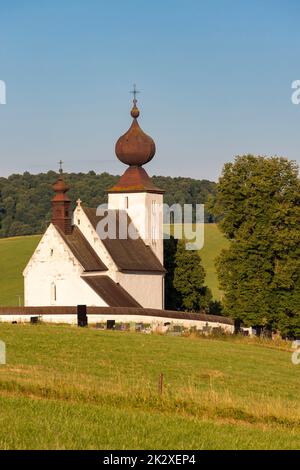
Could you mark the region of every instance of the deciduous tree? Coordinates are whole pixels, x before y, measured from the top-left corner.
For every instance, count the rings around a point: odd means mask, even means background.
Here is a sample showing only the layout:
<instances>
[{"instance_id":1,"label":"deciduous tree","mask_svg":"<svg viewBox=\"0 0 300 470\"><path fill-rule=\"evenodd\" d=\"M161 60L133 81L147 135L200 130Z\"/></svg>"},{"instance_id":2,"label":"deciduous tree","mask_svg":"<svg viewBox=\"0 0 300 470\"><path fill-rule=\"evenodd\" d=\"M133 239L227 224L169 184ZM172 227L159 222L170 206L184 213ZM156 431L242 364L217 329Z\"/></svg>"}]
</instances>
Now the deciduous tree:
<instances>
[{"instance_id":1,"label":"deciduous tree","mask_svg":"<svg viewBox=\"0 0 300 470\"><path fill-rule=\"evenodd\" d=\"M200 311L201 309L208 308L212 297L209 289L204 285L205 279L205 271L202 265L200 256L198 252L194 250L186 250L184 240L179 240L177 244L177 249L175 259L174 286L179 294L181 301L181 308L182 308L188 311Z\"/></svg>"},{"instance_id":2,"label":"deciduous tree","mask_svg":"<svg viewBox=\"0 0 300 470\"><path fill-rule=\"evenodd\" d=\"M292 161L277 157L268 158L246 155L236 157L235 162L226 164L219 182L213 210L216 217L221 217L219 226L231 243L228 250L223 251L218 261L218 271L221 288L224 292L224 302L225 312L248 325L267 325L279 329L283 334L300 335L300 186L297 165Z\"/></svg>"}]
</instances>

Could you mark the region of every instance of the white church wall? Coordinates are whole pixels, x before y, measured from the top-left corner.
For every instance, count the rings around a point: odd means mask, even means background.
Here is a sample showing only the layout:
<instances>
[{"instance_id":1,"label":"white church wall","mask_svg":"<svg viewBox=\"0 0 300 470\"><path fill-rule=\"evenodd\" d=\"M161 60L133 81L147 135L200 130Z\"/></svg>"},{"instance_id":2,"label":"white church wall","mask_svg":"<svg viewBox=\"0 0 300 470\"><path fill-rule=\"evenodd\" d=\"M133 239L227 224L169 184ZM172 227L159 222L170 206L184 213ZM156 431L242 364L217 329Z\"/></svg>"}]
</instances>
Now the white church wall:
<instances>
[{"instance_id":1,"label":"white church wall","mask_svg":"<svg viewBox=\"0 0 300 470\"><path fill-rule=\"evenodd\" d=\"M128 214L140 235L147 245L149 245L161 263L163 264L163 195L161 194L144 192L136 193L109 193L108 198L108 205L109 209L127 210Z\"/></svg>"},{"instance_id":2,"label":"white church wall","mask_svg":"<svg viewBox=\"0 0 300 470\"><path fill-rule=\"evenodd\" d=\"M124 289L133 297L137 300L142 307L147 308L164 309L164 277L160 275L156 275L136 273L127 273L117 272L117 280Z\"/></svg>"},{"instance_id":3,"label":"white church wall","mask_svg":"<svg viewBox=\"0 0 300 470\"><path fill-rule=\"evenodd\" d=\"M44 235L24 272L24 292L25 296L24 300L25 306L44 306L59 305L63 306L85 304L92 306L108 306L80 277L83 271L81 265L74 257L59 235L55 227L51 224Z\"/></svg>"}]
</instances>

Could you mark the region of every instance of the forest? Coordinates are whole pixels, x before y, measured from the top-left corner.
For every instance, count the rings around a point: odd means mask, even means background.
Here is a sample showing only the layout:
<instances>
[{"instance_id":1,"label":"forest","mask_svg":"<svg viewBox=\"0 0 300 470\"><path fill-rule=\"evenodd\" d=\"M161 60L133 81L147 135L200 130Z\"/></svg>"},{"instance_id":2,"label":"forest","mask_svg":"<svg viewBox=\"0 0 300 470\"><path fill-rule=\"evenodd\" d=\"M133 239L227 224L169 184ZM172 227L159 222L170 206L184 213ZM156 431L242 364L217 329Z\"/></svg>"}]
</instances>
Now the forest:
<instances>
[{"instance_id":1,"label":"forest","mask_svg":"<svg viewBox=\"0 0 300 470\"><path fill-rule=\"evenodd\" d=\"M52 187L58 176L53 170L46 173L34 174L27 172L20 174L13 174L6 178L0 176L0 238L43 233L49 224L50 219L51 199L53 195ZM154 184L165 191L164 202L170 205L175 203L186 204L206 203L210 195L215 195L216 183L205 180L200 180L183 177L152 176ZM93 171L86 173L69 173L64 175L65 180L70 187L69 195L74 207L78 198L82 200L83 204L89 207L95 207L107 201L107 189L113 186L119 177L106 173L97 174ZM206 222L213 222L212 216L207 212L205 216Z\"/></svg>"}]
</instances>

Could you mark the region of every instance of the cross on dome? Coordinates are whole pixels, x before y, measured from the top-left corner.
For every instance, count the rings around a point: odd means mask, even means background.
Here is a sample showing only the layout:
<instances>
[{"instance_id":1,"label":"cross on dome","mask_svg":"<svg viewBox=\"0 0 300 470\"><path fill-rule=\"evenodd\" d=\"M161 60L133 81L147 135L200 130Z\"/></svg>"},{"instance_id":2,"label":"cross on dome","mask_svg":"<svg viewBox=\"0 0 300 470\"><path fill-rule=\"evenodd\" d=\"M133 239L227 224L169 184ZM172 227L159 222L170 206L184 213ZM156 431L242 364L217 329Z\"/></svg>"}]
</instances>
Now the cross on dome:
<instances>
[{"instance_id":1,"label":"cross on dome","mask_svg":"<svg viewBox=\"0 0 300 470\"><path fill-rule=\"evenodd\" d=\"M59 173L62 174L63 172L63 163L65 163L61 160L58 162L59 166Z\"/></svg>"},{"instance_id":2,"label":"cross on dome","mask_svg":"<svg viewBox=\"0 0 300 470\"><path fill-rule=\"evenodd\" d=\"M133 101L134 106L136 106L137 101L136 96L136 95L141 92L136 89L136 84L133 84L133 90L129 92L132 93L134 98Z\"/></svg>"}]
</instances>

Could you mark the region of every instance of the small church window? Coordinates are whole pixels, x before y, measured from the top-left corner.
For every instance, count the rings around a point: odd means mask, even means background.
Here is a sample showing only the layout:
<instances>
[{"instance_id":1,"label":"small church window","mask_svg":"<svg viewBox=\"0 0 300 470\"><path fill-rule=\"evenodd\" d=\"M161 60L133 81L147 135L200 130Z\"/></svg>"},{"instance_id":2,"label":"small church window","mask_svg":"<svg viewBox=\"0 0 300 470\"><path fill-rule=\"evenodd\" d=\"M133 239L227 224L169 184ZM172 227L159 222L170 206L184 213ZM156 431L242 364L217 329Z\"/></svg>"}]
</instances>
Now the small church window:
<instances>
[{"instance_id":1,"label":"small church window","mask_svg":"<svg viewBox=\"0 0 300 470\"><path fill-rule=\"evenodd\" d=\"M52 250L51 248L50 255L51 256L53 256L54 252L53 248Z\"/></svg>"},{"instance_id":2,"label":"small church window","mask_svg":"<svg viewBox=\"0 0 300 470\"><path fill-rule=\"evenodd\" d=\"M80 219L78 219L77 222L78 225L80 225Z\"/></svg>"},{"instance_id":3,"label":"small church window","mask_svg":"<svg viewBox=\"0 0 300 470\"><path fill-rule=\"evenodd\" d=\"M57 293L56 284L53 282L51 285L51 302L56 302L57 298Z\"/></svg>"},{"instance_id":4,"label":"small church window","mask_svg":"<svg viewBox=\"0 0 300 470\"><path fill-rule=\"evenodd\" d=\"M128 197L125 197L125 209L128 209L129 204L128 199Z\"/></svg>"},{"instance_id":5,"label":"small church window","mask_svg":"<svg viewBox=\"0 0 300 470\"><path fill-rule=\"evenodd\" d=\"M156 201L152 201L152 214L155 215L156 211Z\"/></svg>"}]
</instances>

